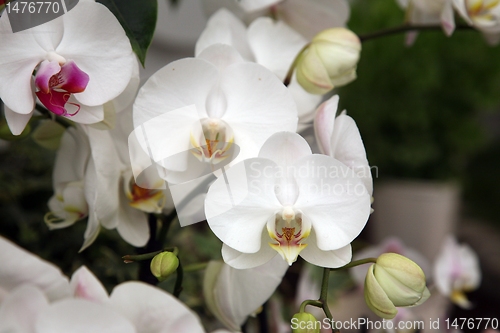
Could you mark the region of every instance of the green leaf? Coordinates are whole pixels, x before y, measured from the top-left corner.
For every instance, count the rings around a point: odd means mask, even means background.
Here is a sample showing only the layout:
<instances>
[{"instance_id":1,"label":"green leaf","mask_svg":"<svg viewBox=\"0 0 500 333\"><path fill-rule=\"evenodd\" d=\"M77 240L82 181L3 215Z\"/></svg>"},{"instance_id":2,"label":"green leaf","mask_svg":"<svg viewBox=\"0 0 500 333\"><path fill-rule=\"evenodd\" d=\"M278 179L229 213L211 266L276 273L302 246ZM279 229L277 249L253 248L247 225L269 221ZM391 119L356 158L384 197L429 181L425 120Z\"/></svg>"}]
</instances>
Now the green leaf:
<instances>
[{"instance_id":1,"label":"green leaf","mask_svg":"<svg viewBox=\"0 0 500 333\"><path fill-rule=\"evenodd\" d=\"M115 15L122 26L130 40L133 50L137 55L142 65L144 66L147 51L151 43L156 24L158 7L157 0L96 0L104 5Z\"/></svg>"}]
</instances>

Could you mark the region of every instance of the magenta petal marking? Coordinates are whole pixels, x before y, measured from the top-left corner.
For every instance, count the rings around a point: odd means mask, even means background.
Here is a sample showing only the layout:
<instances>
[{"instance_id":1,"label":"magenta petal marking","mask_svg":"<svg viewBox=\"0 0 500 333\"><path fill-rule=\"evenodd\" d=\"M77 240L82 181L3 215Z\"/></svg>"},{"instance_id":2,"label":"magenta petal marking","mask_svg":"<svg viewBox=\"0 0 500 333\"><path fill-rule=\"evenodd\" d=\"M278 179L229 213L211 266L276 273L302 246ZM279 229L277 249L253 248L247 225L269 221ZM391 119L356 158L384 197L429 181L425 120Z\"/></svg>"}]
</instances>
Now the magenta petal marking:
<instances>
[{"instance_id":1,"label":"magenta petal marking","mask_svg":"<svg viewBox=\"0 0 500 333\"><path fill-rule=\"evenodd\" d=\"M64 116L68 115L65 106L66 102L70 99L70 93L66 92L60 92L52 90L47 94L41 91L36 92L37 96L41 102L45 107L52 112L57 115Z\"/></svg>"},{"instance_id":2,"label":"magenta petal marking","mask_svg":"<svg viewBox=\"0 0 500 333\"><path fill-rule=\"evenodd\" d=\"M57 61L52 61L44 60L40 65L37 71L35 79L35 83L38 88L45 93L48 94L51 88L52 77L61 71L61 67Z\"/></svg>"},{"instance_id":3,"label":"magenta petal marking","mask_svg":"<svg viewBox=\"0 0 500 333\"><path fill-rule=\"evenodd\" d=\"M58 76L58 86L53 88L59 88L71 93L78 93L83 92L88 84L89 80L89 75L79 69L77 65L73 61L69 61L63 65L60 72Z\"/></svg>"}]
</instances>

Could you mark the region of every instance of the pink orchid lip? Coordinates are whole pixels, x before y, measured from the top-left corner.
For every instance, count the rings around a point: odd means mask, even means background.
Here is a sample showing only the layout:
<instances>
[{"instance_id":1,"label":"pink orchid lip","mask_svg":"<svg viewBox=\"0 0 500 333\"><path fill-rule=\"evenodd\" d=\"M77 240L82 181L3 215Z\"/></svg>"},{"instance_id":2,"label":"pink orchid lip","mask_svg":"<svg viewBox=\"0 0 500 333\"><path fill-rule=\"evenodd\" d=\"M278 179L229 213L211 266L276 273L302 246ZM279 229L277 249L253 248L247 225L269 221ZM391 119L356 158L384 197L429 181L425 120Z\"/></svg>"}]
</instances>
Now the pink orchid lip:
<instances>
[{"instance_id":1,"label":"pink orchid lip","mask_svg":"<svg viewBox=\"0 0 500 333\"><path fill-rule=\"evenodd\" d=\"M36 95L44 106L49 110L57 115L66 116L72 116L79 112L81 106L76 103L68 103L71 94L83 92L87 87L89 80L89 75L79 69L77 65L72 61L67 62L61 66L57 61L49 61L45 60L40 65L35 78L35 84L38 89ZM76 107L76 111L70 114L66 107L67 103Z\"/></svg>"}]
</instances>

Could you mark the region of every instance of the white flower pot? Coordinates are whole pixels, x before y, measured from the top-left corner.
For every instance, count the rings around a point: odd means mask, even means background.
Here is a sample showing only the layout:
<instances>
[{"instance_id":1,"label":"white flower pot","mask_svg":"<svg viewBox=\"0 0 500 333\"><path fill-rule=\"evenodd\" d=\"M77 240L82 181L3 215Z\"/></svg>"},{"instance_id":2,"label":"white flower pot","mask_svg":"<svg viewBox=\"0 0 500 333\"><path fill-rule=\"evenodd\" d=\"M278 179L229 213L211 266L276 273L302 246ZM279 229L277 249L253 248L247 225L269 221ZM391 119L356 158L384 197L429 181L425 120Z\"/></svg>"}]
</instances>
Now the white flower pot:
<instances>
[{"instance_id":1,"label":"white flower pot","mask_svg":"<svg viewBox=\"0 0 500 333\"><path fill-rule=\"evenodd\" d=\"M432 262L436 256L446 235L455 232L458 216L460 191L458 186L452 183L414 181L391 181L375 185L374 192L373 216L369 223L371 230L372 240L376 243L389 236L399 237L406 245L417 250Z\"/></svg>"}]
</instances>

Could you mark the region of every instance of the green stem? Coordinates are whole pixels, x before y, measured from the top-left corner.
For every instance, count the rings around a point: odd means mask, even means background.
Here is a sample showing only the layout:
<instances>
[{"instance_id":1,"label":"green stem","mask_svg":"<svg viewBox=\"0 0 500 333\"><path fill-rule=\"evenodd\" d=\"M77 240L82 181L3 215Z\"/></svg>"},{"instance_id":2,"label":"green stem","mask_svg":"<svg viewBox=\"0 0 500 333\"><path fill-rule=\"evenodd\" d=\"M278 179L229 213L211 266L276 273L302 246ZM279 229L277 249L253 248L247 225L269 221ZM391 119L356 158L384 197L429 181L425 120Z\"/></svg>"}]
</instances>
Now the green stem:
<instances>
[{"instance_id":1,"label":"green stem","mask_svg":"<svg viewBox=\"0 0 500 333\"><path fill-rule=\"evenodd\" d=\"M177 269L177 275L175 284L174 289L173 295L178 298L183 288L182 289L183 275L183 270L181 262L179 262L179 265Z\"/></svg>"},{"instance_id":2,"label":"green stem","mask_svg":"<svg viewBox=\"0 0 500 333\"><path fill-rule=\"evenodd\" d=\"M338 268L332 268L329 270L337 270L346 269L369 263L375 263L377 262L377 258L364 258L366 259L362 259L354 261L353 261L346 265Z\"/></svg>"},{"instance_id":3,"label":"green stem","mask_svg":"<svg viewBox=\"0 0 500 333\"><path fill-rule=\"evenodd\" d=\"M178 252L178 251L177 247L170 247L161 250L139 255L126 255L122 257L125 263L131 263L136 261L140 261L147 260L154 258L159 253L168 251L169 252L173 252L176 256Z\"/></svg>"},{"instance_id":4,"label":"green stem","mask_svg":"<svg viewBox=\"0 0 500 333\"><path fill-rule=\"evenodd\" d=\"M412 31L433 31L442 30L442 25L428 25L422 24L416 25L402 24L404 25L389 28L362 35L359 35L359 39L363 42L381 37L389 36L395 34ZM457 25L455 30L474 30L474 28L468 25Z\"/></svg>"},{"instance_id":5,"label":"green stem","mask_svg":"<svg viewBox=\"0 0 500 333\"><path fill-rule=\"evenodd\" d=\"M203 262L205 263L199 263L191 264L187 266L184 268L183 269L184 272L194 272L206 269L207 265L208 267L208 262Z\"/></svg>"},{"instance_id":6,"label":"green stem","mask_svg":"<svg viewBox=\"0 0 500 333\"><path fill-rule=\"evenodd\" d=\"M310 305L315 307L322 308L323 305L322 302L315 300L306 300L302 302L300 306L300 312L305 312L305 309L307 305Z\"/></svg>"},{"instance_id":7,"label":"green stem","mask_svg":"<svg viewBox=\"0 0 500 333\"><path fill-rule=\"evenodd\" d=\"M302 48L295 58L288 71L284 80L284 85L288 87L289 83L290 84L293 74L294 71L299 59L304 52L309 48L310 44L311 43L308 43Z\"/></svg>"},{"instance_id":8,"label":"green stem","mask_svg":"<svg viewBox=\"0 0 500 333\"><path fill-rule=\"evenodd\" d=\"M330 269L328 268L324 268L323 273L322 283L320 297L319 302L321 302L322 306L322 308L326 316L330 321L332 325L332 332L334 333L338 333L339 331L340 330L336 329L334 324L333 317L329 309L328 304L327 297L328 299L328 291L329 277Z\"/></svg>"}]
</instances>

